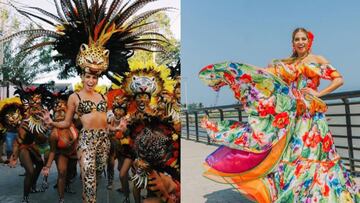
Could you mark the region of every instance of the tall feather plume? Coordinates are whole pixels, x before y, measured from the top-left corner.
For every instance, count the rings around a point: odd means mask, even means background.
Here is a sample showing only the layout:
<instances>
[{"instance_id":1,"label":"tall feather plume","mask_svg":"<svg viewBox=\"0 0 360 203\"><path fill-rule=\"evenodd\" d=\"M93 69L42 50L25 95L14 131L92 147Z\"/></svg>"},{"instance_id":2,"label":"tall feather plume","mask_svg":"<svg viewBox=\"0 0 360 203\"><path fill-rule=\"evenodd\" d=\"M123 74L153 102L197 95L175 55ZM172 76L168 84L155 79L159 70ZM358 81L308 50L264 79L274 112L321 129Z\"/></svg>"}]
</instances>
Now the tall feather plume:
<instances>
[{"instance_id":1,"label":"tall feather plume","mask_svg":"<svg viewBox=\"0 0 360 203\"><path fill-rule=\"evenodd\" d=\"M134 25L136 25L142 21L157 13L161 11L163 11L168 10L173 8L171 7L164 7L166 8L161 8L153 10L147 11L143 13L138 15L138 16L134 18L126 24L127 28L131 28Z\"/></svg>"},{"instance_id":2,"label":"tall feather plume","mask_svg":"<svg viewBox=\"0 0 360 203\"><path fill-rule=\"evenodd\" d=\"M42 47L55 44L55 41L48 41L44 42L34 45L30 47L28 47L22 50L21 52L24 52L28 53L32 52L32 51Z\"/></svg>"},{"instance_id":3,"label":"tall feather plume","mask_svg":"<svg viewBox=\"0 0 360 203\"><path fill-rule=\"evenodd\" d=\"M116 23L117 25L121 25L123 23L132 15L147 4L148 3L157 0L137 0L131 5L122 13L119 16L117 20L116 18Z\"/></svg>"},{"instance_id":4,"label":"tall feather plume","mask_svg":"<svg viewBox=\"0 0 360 203\"><path fill-rule=\"evenodd\" d=\"M112 22L115 16L118 15L118 14L120 10L119 10L122 3L122 0L121 0L117 2L117 5L115 5L114 9L109 19L110 22Z\"/></svg>"},{"instance_id":5,"label":"tall feather plume","mask_svg":"<svg viewBox=\"0 0 360 203\"><path fill-rule=\"evenodd\" d=\"M166 51L163 47L162 45L155 43L142 43L144 44L131 45L127 45L126 48L133 49L138 49L146 51L155 52L166 52Z\"/></svg>"},{"instance_id":6,"label":"tall feather plume","mask_svg":"<svg viewBox=\"0 0 360 203\"><path fill-rule=\"evenodd\" d=\"M106 4L107 4L107 0L103 0L103 1L100 7L98 17L96 23L97 24L101 23L100 22L103 18L105 14Z\"/></svg>"},{"instance_id":7,"label":"tall feather plume","mask_svg":"<svg viewBox=\"0 0 360 203\"><path fill-rule=\"evenodd\" d=\"M125 40L130 38L139 37L139 35L140 35L149 30L153 30L158 28L158 25L154 24L151 24L143 26L142 27L135 31L121 38L120 40Z\"/></svg>"},{"instance_id":8,"label":"tall feather plume","mask_svg":"<svg viewBox=\"0 0 360 203\"><path fill-rule=\"evenodd\" d=\"M56 26L54 25L56 24L51 21L39 16L28 12L23 10L18 10L19 13L23 15L25 15L32 16L41 20L51 25Z\"/></svg>"},{"instance_id":9,"label":"tall feather plume","mask_svg":"<svg viewBox=\"0 0 360 203\"><path fill-rule=\"evenodd\" d=\"M52 18L53 19L59 23L63 23L64 22L63 19L62 19L59 17L51 13L40 8L34 7L28 7L28 8L36 10L48 17Z\"/></svg>"},{"instance_id":10,"label":"tall feather plume","mask_svg":"<svg viewBox=\"0 0 360 203\"><path fill-rule=\"evenodd\" d=\"M133 55L134 50L159 51L165 51L162 44L169 44L165 36L155 31L158 27L154 22L143 22L151 16L158 12L170 9L171 8L159 8L144 12L136 15L137 12L147 4L157 0L113 0L108 8L108 0L99 1L99 0L85 0L53 0L56 8L56 13L53 14L44 9L30 6L23 9L14 8L29 19L37 18L41 21L52 25L55 31L43 29L34 29L21 31L4 38L0 39L0 43L21 35L31 35L20 47L23 52L29 53L34 50L45 46L52 45L59 55L53 56L54 60L62 62L60 63L66 66L60 74L65 75L76 69L76 57L79 51L81 44L95 43L109 50L109 66L108 70L120 76L129 66L127 61L129 57ZM31 42L41 37L46 37L42 40L39 40L36 45L31 45Z\"/></svg>"},{"instance_id":11,"label":"tall feather plume","mask_svg":"<svg viewBox=\"0 0 360 203\"><path fill-rule=\"evenodd\" d=\"M19 48L21 49L19 50L23 50L29 46L27 45L29 45L36 39L45 35L41 34L35 34L37 35L33 35L28 38Z\"/></svg>"},{"instance_id":12,"label":"tall feather plume","mask_svg":"<svg viewBox=\"0 0 360 203\"><path fill-rule=\"evenodd\" d=\"M26 35L28 34L33 35L42 34L46 36L56 38L61 37L61 34L57 33L57 32L41 29L31 29L33 30L28 30L20 31L4 38L2 39L0 39L0 43L3 42L5 42L11 40L11 39L22 35Z\"/></svg>"},{"instance_id":13,"label":"tall feather plume","mask_svg":"<svg viewBox=\"0 0 360 203\"><path fill-rule=\"evenodd\" d=\"M73 7L70 1L71 0L61 0L61 4L64 12L66 14L64 15L69 17L68 21L72 21L73 22L77 20L78 20L77 16Z\"/></svg>"},{"instance_id":14,"label":"tall feather plume","mask_svg":"<svg viewBox=\"0 0 360 203\"><path fill-rule=\"evenodd\" d=\"M58 16L62 19L63 22L66 22L67 21L64 15L61 11L60 5L59 4L57 0L54 0L54 2Z\"/></svg>"},{"instance_id":15,"label":"tall feather plume","mask_svg":"<svg viewBox=\"0 0 360 203\"><path fill-rule=\"evenodd\" d=\"M70 12L65 1L66 0L60 0L60 2L61 8L67 21L70 23L73 23L73 20L74 18Z\"/></svg>"}]
</instances>

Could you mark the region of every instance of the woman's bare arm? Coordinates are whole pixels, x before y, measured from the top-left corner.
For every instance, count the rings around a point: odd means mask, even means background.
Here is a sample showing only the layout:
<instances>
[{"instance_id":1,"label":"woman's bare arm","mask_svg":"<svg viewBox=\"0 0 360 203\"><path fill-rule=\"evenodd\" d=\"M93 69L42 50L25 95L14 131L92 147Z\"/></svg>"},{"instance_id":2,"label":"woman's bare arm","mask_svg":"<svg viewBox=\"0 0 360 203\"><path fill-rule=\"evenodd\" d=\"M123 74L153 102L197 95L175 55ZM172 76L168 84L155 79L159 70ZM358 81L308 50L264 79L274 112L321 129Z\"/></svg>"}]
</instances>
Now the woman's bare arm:
<instances>
[{"instance_id":1,"label":"woman's bare arm","mask_svg":"<svg viewBox=\"0 0 360 203\"><path fill-rule=\"evenodd\" d=\"M342 76L341 76L333 79L329 85L323 89L319 91L318 92L310 88L306 88L302 89L302 92L310 93L311 94L318 97L321 97L328 94L332 92L344 84L344 80L343 80ZM314 56L315 59L317 63L322 64L329 64L329 61L323 57L321 56Z\"/></svg>"}]
</instances>

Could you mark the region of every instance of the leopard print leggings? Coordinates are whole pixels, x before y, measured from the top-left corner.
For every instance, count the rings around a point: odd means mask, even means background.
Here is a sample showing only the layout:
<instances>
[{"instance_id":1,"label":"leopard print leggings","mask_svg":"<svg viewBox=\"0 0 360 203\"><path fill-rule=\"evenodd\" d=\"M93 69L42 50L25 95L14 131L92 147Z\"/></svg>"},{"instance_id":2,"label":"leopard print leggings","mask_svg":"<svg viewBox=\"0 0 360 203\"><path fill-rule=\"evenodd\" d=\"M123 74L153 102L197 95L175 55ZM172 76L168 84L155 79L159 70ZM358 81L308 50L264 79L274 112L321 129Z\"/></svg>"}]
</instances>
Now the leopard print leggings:
<instances>
[{"instance_id":1,"label":"leopard print leggings","mask_svg":"<svg viewBox=\"0 0 360 203\"><path fill-rule=\"evenodd\" d=\"M87 130L81 129L79 136L79 142L78 149L81 168L82 172L83 194L83 200L88 203L96 203L96 180L98 174L99 176L104 169L107 161L110 148L110 141L108 136L105 130L101 129L95 129Z\"/></svg>"}]
</instances>

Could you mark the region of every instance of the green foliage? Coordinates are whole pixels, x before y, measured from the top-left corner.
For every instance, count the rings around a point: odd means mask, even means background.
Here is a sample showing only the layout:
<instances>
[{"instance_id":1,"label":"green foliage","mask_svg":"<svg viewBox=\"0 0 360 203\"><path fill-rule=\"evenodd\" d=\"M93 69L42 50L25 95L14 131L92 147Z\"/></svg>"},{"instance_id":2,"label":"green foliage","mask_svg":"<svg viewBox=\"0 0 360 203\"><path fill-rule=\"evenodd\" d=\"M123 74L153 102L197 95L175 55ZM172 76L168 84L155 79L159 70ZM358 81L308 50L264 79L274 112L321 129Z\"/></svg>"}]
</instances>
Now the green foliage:
<instances>
[{"instance_id":1,"label":"green foliage","mask_svg":"<svg viewBox=\"0 0 360 203\"><path fill-rule=\"evenodd\" d=\"M46 73L57 69L60 67L56 63L52 62L51 51L52 51L50 47L48 48L42 49L36 52L29 54L22 52L14 54L14 50L16 50L12 44L13 43L6 43L4 46L4 63L0 66L0 70L3 75L3 79L2 83L6 83L9 82L13 84L17 84L20 82L24 84L30 84L38 78L39 74Z\"/></svg>"},{"instance_id":2,"label":"green foliage","mask_svg":"<svg viewBox=\"0 0 360 203\"><path fill-rule=\"evenodd\" d=\"M154 62L160 65L165 64L170 64L175 66L176 64L180 59L180 41L176 40L170 28L170 19L166 13L167 12L159 12L149 18L146 22L156 22L159 26L158 31L164 35L167 39L168 43L161 43L164 47L166 51L165 53L153 53L145 51L136 51L136 53L129 59L130 63L132 61L140 61L144 62L149 61L156 61ZM158 39L165 40L159 36Z\"/></svg>"},{"instance_id":3,"label":"green foliage","mask_svg":"<svg viewBox=\"0 0 360 203\"><path fill-rule=\"evenodd\" d=\"M9 83L16 84L20 82L26 85L31 83L39 77L39 74L46 73L55 70L59 69L59 65L56 63L54 63L51 54L53 50L49 47L35 51L29 54L25 52L20 52L19 47L20 42L25 41L28 36L14 38L12 41L3 44L3 64L0 64L0 72L3 76L3 80L0 81L0 85L5 85ZM11 14L8 10L2 9L0 12L0 23L7 28L7 31L14 33L18 31L23 27L30 29L35 26L32 24L26 24ZM34 43L35 41L31 42Z\"/></svg>"}]
</instances>

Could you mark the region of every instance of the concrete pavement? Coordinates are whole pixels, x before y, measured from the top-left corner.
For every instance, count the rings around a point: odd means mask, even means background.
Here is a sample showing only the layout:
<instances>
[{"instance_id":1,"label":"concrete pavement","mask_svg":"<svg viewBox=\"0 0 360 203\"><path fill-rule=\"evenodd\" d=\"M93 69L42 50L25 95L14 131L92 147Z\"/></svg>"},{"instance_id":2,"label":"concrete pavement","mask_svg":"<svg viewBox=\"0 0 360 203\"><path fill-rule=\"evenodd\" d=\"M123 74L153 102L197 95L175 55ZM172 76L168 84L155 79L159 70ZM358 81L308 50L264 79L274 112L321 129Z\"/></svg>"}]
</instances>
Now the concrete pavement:
<instances>
[{"instance_id":1,"label":"concrete pavement","mask_svg":"<svg viewBox=\"0 0 360 203\"><path fill-rule=\"evenodd\" d=\"M181 202L185 203L252 203L235 190L229 185L217 183L210 180L202 176L203 169L202 165L207 155L214 151L218 146L207 145L207 144L181 139L181 192L182 196Z\"/></svg>"},{"instance_id":2,"label":"concrete pavement","mask_svg":"<svg viewBox=\"0 0 360 203\"><path fill-rule=\"evenodd\" d=\"M23 194L23 186L24 176L18 176L24 173L24 169L18 164L16 168L10 168L6 165L0 163L0 203L17 203L21 202ZM120 203L124 200L124 195L116 191L120 186L120 184L118 172L115 167L115 176L113 190L107 190L106 187L107 183L107 179L103 176L99 182L97 196L97 203ZM58 203L58 197L57 190L52 187L56 184L57 175L57 171L54 162L51 167L48 183L49 181L49 188L47 191L40 193L30 193L30 203ZM81 182L78 175L72 185L72 189L77 193L73 194L65 193L65 203L82 203L81 192ZM38 187L40 186L42 178L40 175L38 182ZM131 195L130 194L131 202L134 202ZM117 161L116 166L117 168ZM79 173L79 167L78 170Z\"/></svg>"}]
</instances>

